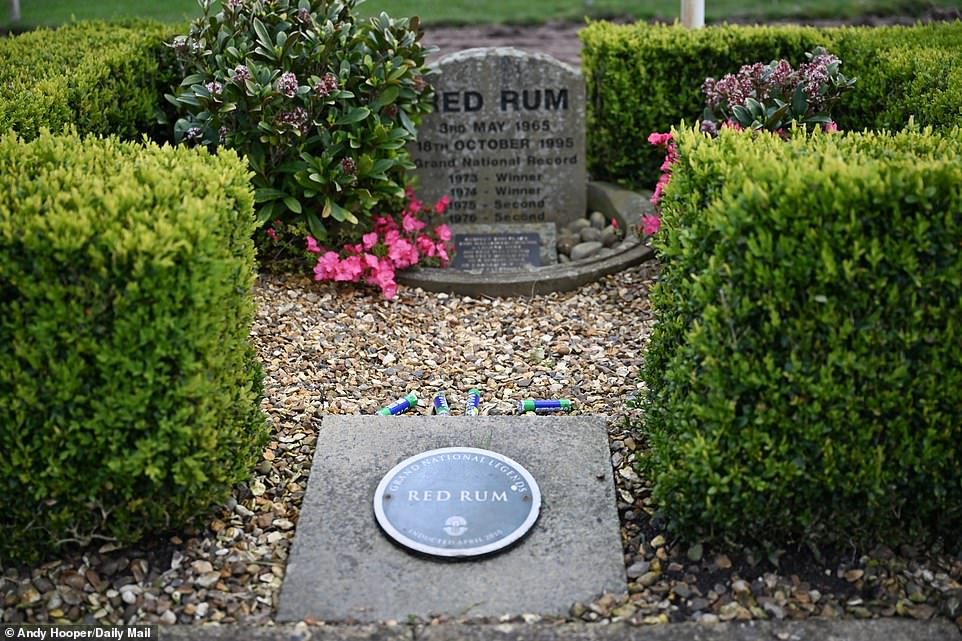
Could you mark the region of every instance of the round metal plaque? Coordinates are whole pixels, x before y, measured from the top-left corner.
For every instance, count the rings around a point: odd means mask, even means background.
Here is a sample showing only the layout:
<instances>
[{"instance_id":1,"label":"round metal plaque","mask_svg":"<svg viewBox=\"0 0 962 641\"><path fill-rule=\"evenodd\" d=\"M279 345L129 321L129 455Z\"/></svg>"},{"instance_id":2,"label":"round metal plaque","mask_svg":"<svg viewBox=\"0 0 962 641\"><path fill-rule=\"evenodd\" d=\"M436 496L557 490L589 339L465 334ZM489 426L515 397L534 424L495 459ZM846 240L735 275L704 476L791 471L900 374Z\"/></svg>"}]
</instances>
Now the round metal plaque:
<instances>
[{"instance_id":1,"label":"round metal plaque","mask_svg":"<svg viewBox=\"0 0 962 641\"><path fill-rule=\"evenodd\" d=\"M426 451L402 461L384 476L375 491L374 508L376 519L387 535L403 546L427 554L445 557L466 557L484 555L503 549L521 538L537 520L541 502L540 488L529 472L510 458L488 450L464 447L451 447Z\"/></svg>"}]
</instances>

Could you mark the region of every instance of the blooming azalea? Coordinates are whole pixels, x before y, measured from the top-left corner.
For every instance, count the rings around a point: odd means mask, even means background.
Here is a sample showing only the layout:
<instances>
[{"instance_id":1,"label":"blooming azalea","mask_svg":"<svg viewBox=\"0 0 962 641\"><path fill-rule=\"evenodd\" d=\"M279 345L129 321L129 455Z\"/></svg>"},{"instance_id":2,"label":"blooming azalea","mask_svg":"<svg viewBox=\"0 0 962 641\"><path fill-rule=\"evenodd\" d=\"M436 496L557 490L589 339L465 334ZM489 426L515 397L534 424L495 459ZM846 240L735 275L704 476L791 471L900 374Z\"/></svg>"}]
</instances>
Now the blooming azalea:
<instances>
[{"instance_id":1,"label":"blooming azalea","mask_svg":"<svg viewBox=\"0 0 962 641\"><path fill-rule=\"evenodd\" d=\"M356 255L352 255L341 260L336 267L334 277L334 281L355 281L363 272L363 265L360 257Z\"/></svg>"},{"instance_id":2,"label":"blooming azalea","mask_svg":"<svg viewBox=\"0 0 962 641\"><path fill-rule=\"evenodd\" d=\"M647 215L642 218L642 231L647 236L653 235L659 231L660 227L660 217L656 215Z\"/></svg>"},{"instance_id":3,"label":"blooming azalea","mask_svg":"<svg viewBox=\"0 0 962 641\"><path fill-rule=\"evenodd\" d=\"M416 263L419 257L417 247L406 239L401 238L388 247L388 256L399 269L407 268Z\"/></svg>"},{"instance_id":4,"label":"blooming azalea","mask_svg":"<svg viewBox=\"0 0 962 641\"><path fill-rule=\"evenodd\" d=\"M362 245L365 250L369 250L373 248L378 242L378 233L374 232L370 232L362 236Z\"/></svg>"},{"instance_id":5,"label":"blooming azalea","mask_svg":"<svg viewBox=\"0 0 962 641\"><path fill-rule=\"evenodd\" d=\"M416 246L421 253L429 257L435 257L437 254L437 250L436 243L430 238L424 235L419 235L416 240Z\"/></svg>"},{"instance_id":6,"label":"blooming azalea","mask_svg":"<svg viewBox=\"0 0 962 641\"><path fill-rule=\"evenodd\" d=\"M336 252L329 251L319 258L317 263L314 268L315 280L324 280L333 279L340 261L340 258Z\"/></svg>"},{"instance_id":7,"label":"blooming azalea","mask_svg":"<svg viewBox=\"0 0 962 641\"><path fill-rule=\"evenodd\" d=\"M413 215L409 212L405 212L402 219L402 229L408 233L414 233L419 231L425 227L426 223Z\"/></svg>"},{"instance_id":8,"label":"blooming azalea","mask_svg":"<svg viewBox=\"0 0 962 641\"><path fill-rule=\"evenodd\" d=\"M647 139L650 144L657 146L661 146L666 145L672 140L672 136L670 132L664 133L653 132Z\"/></svg>"},{"instance_id":9,"label":"blooming azalea","mask_svg":"<svg viewBox=\"0 0 962 641\"><path fill-rule=\"evenodd\" d=\"M424 232L428 226L424 218L432 213L443 213L449 203L448 197L442 197L430 209L414 197L413 192L407 190L408 204L398 216L380 215L372 216L373 230L362 235L360 243L343 245L339 252L329 251L320 256L314 270L316 280L327 280L361 282L378 287L384 297L389 299L396 296L396 271L418 264L424 258L430 258L434 264L447 265L449 258L447 242L452 238L450 228L444 224L434 226L429 233ZM322 250L311 236L307 238L308 251L320 254Z\"/></svg>"}]
</instances>

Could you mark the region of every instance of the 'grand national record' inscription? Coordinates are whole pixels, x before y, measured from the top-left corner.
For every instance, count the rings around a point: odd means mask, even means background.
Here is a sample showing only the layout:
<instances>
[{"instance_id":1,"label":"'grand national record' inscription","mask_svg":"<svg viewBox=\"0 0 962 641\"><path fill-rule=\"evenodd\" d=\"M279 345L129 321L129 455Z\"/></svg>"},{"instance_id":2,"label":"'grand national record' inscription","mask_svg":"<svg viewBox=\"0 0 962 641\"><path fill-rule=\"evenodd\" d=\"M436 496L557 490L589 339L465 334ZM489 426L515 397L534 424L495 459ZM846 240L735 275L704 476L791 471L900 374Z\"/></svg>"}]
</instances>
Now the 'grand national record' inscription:
<instances>
[{"instance_id":1,"label":"'grand national record' inscription","mask_svg":"<svg viewBox=\"0 0 962 641\"><path fill-rule=\"evenodd\" d=\"M584 83L579 71L546 55L509 48L468 49L442 58L436 64L439 73L431 77L435 90L434 112L424 117L416 141L410 148L420 182L419 195L429 202L447 194L452 199L447 213L448 223L534 223L553 222L560 225L585 216L586 194Z\"/></svg>"},{"instance_id":2,"label":"'grand national record' inscription","mask_svg":"<svg viewBox=\"0 0 962 641\"><path fill-rule=\"evenodd\" d=\"M384 476L375 492L374 507L376 519L387 535L405 547L424 553L444 557L467 557L487 554L507 547L522 537L532 526L538 517L541 502L540 491L533 477L521 465L507 457L488 450L465 447L449 447L424 452L402 461Z\"/></svg>"}]
</instances>

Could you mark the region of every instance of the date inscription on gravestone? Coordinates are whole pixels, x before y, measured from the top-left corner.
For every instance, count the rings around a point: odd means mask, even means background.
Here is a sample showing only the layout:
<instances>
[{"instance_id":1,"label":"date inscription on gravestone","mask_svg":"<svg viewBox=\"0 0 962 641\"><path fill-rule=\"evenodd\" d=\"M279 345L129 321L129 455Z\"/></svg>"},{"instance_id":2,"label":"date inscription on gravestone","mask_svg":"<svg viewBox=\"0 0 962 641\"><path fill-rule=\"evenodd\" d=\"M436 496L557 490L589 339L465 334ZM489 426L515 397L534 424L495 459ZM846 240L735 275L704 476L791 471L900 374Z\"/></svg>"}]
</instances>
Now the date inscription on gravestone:
<instances>
[{"instance_id":1,"label":"date inscription on gravestone","mask_svg":"<svg viewBox=\"0 0 962 641\"><path fill-rule=\"evenodd\" d=\"M477 270L485 272L512 271L529 267L540 267L540 255L541 245L539 233L469 234L455 234L453 237L457 250L452 265L455 269L470 271Z\"/></svg>"},{"instance_id":2,"label":"date inscription on gravestone","mask_svg":"<svg viewBox=\"0 0 962 641\"><path fill-rule=\"evenodd\" d=\"M552 223L562 226L585 215L586 204L585 117L585 87L580 71L549 56L505 47L472 49L443 56L436 64L439 73L430 78L435 90L433 113L425 115L418 129L417 141L409 146L419 182L419 196L430 202L447 195L451 201L446 214L448 224L498 223L507 225L522 223Z\"/></svg>"},{"instance_id":3,"label":"date inscription on gravestone","mask_svg":"<svg viewBox=\"0 0 962 641\"><path fill-rule=\"evenodd\" d=\"M383 477L375 492L374 510L377 521L387 535L402 546L418 552L441 557L470 557L484 555L504 549L524 536L537 520L541 502L540 489L531 474L518 463L503 455L488 450L466 447L449 447L422 452L399 463Z\"/></svg>"}]
</instances>

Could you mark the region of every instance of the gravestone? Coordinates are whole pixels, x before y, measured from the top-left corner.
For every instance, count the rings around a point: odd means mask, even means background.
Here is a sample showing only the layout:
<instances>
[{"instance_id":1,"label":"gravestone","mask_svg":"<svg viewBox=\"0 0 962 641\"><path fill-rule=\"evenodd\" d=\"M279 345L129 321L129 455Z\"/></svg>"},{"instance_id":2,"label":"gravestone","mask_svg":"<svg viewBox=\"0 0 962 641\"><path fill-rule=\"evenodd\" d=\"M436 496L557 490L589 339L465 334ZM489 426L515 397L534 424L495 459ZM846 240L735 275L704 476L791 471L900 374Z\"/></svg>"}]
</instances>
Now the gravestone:
<instances>
[{"instance_id":1,"label":"gravestone","mask_svg":"<svg viewBox=\"0 0 962 641\"><path fill-rule=\"evenodd\" d=\"M531 255L520 249L521 245L533 246L531 235L537 235L541 246L549 246L541 237L546 223L555 228L586 215L586 183L584 81L578 70L547 55L500 47L464 50L439 59L432 80L435 89L434 112L425 116L418 130L418 139L409 146L419 182L419 196L430 202L447 195L451 201L445 217L454 234L456 256L463 248L474 257L467 268L455 262L456 268L502 271L541 266L557 262L553 239L549 251L539 251L537 264L531 265ZM499 243L507 250L499 254ZM500 242L493 236L504 235Z\"/></svg>"},{"instance_id":2,"label":"gravestone","mask_svg":"<svg viewBox=\"0 0 962 641\"><path fill-rule=\"evenodd\" d=\"M317 426L317 446L278 602L277 620L361 621L371 622L443 615L457 618L532 614L565 616L574 602L591 602L606 592L621 594L627 591L606 419L598 416L543 417L539 416L324 416ZM397 465L431 450L445 448L488 450L511 460L527 470L540 488L541 509L529 531L511 545L494 553L455 562L419 553L399 544L381 529L373 503L383 478L397 479ZM449 536L484 537L492 532L471 513L449 509L462 494L447 487L410 486L417 499L425 499L425 489L448 491L452 494L431 495L440 524L429 517L421 531L433 540L445 537L429 532L428 527L452 528ZM510 512L505 530L522 517ZM461 460L461 464L486 466L482 460ZM488 491L511 492L509 487L492 486ZM470 499L486 488L472 486ZM438 547L438 541L422 541Z\"/></svg>"}]
</instances>

